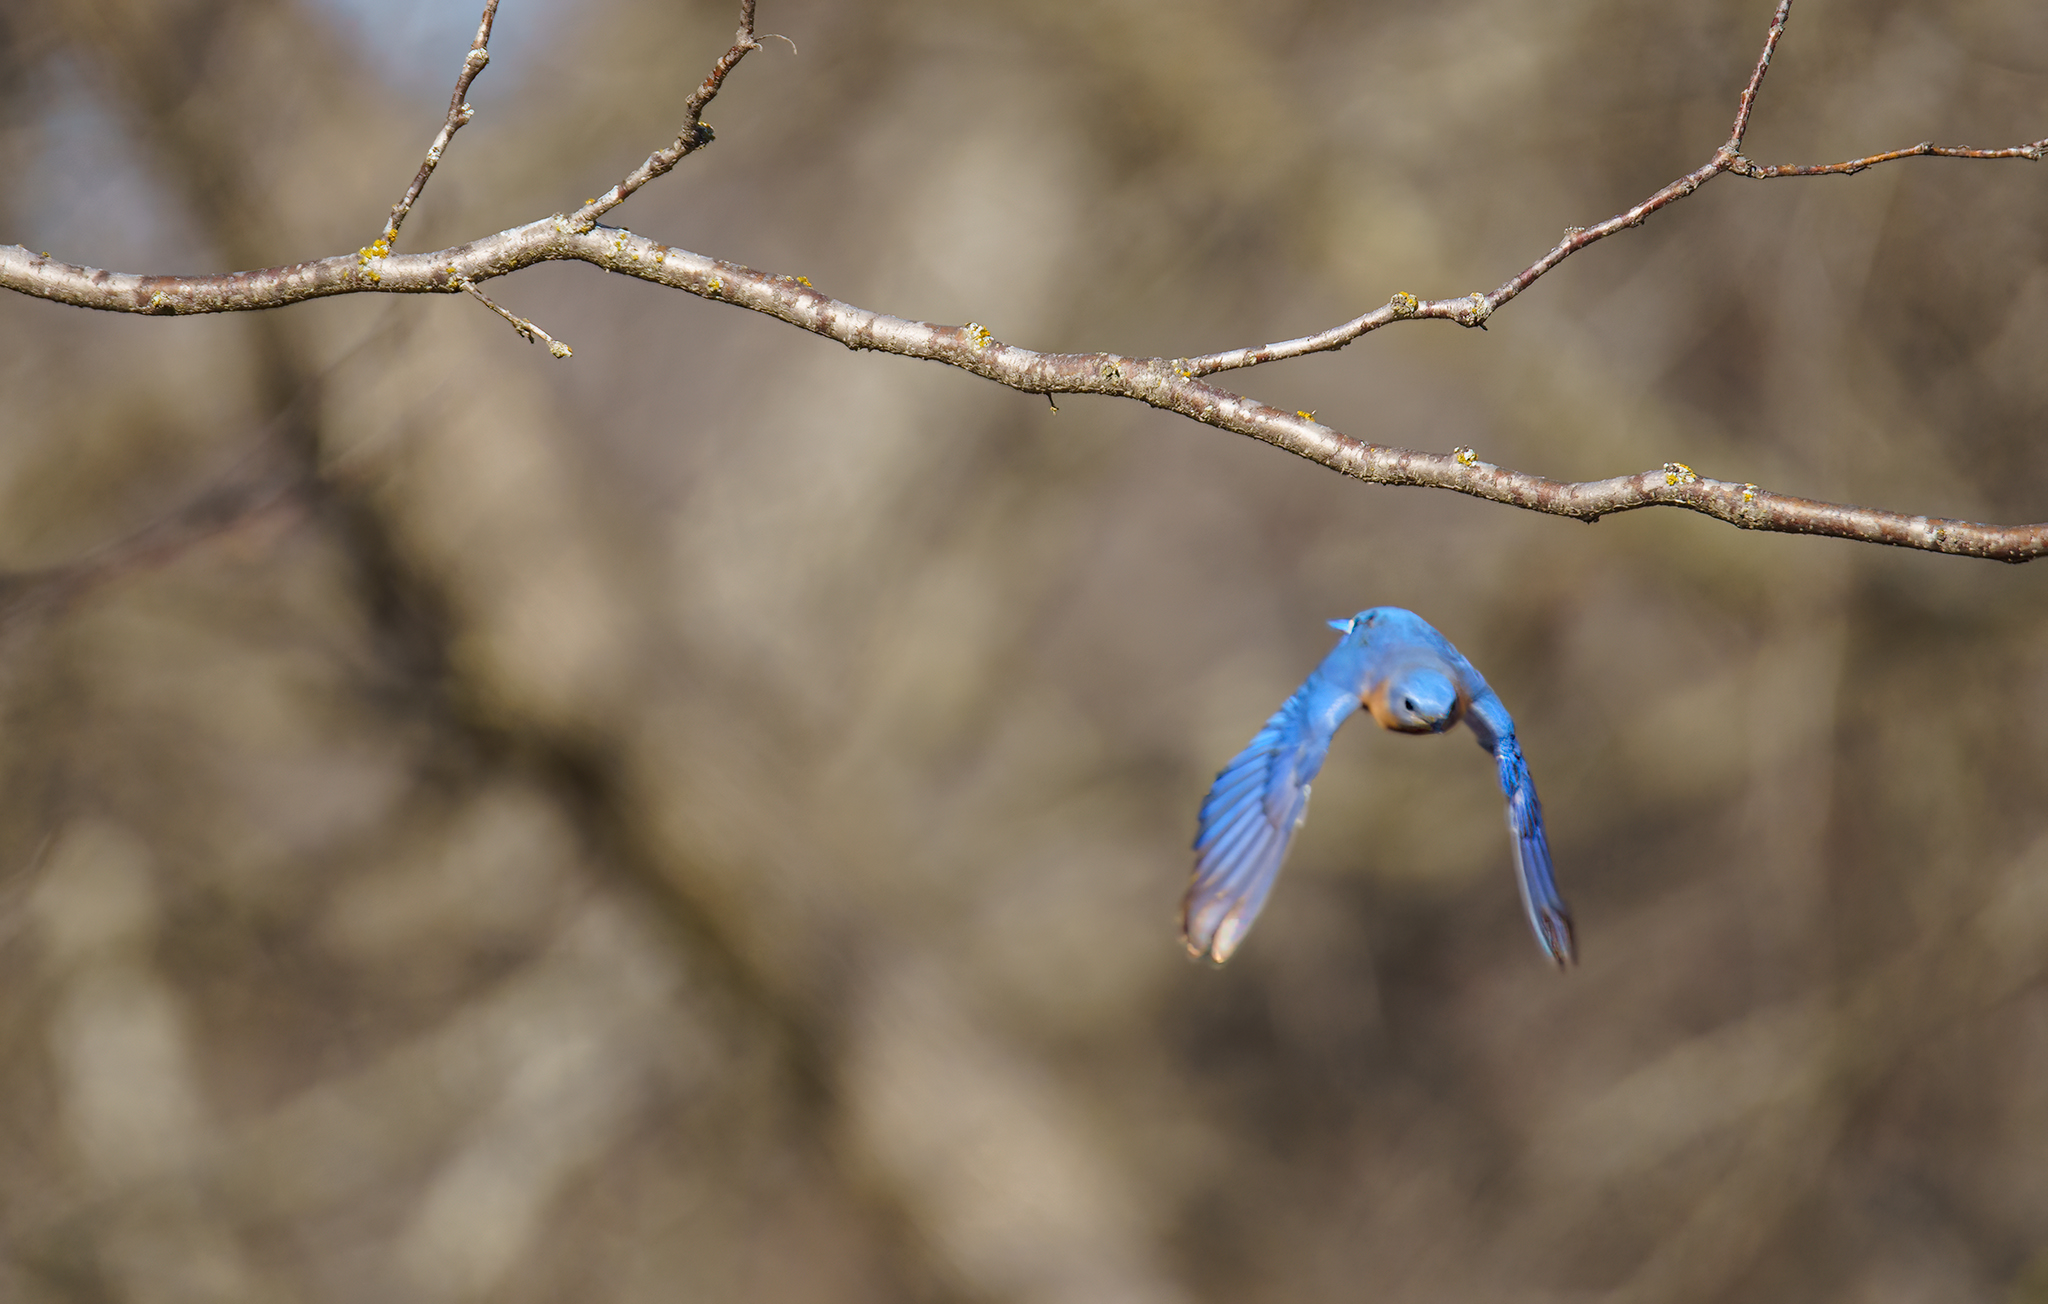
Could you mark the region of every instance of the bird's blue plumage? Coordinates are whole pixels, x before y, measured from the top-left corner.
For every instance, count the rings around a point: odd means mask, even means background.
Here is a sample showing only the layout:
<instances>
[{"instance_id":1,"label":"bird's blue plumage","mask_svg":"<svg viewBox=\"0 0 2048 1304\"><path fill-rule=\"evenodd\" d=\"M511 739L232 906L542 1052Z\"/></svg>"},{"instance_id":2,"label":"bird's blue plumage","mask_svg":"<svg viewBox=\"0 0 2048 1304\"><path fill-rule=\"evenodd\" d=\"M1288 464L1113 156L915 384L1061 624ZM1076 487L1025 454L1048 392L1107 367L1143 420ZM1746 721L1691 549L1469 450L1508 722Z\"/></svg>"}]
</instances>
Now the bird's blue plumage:
<instances>
[{"instance_id":1,"label":"bird's blue plumage","mask_svg":"<svg viewBox=\"0 0 2048 1304\"><path fill-rule=\"evenodd\" d=\"M1384 727L1405 732L1440 732L1464 720L1496 759L1522 895L1532 927L1547 955L1561 967L1575 959L1571 921L1554 883L1539 801L1517 741L1512 719L1484 679L1444 637L1411 611L1377 607L1332 625L1343 633L1336 647L1240 753L1220 772L1200 810L1194 875L1183 904L1183 936L1191 952L1223 963L1234 952L1265 902L1305 813L1310 792L1338 726L1362 706Z\"/></svg>"}]
</instances>

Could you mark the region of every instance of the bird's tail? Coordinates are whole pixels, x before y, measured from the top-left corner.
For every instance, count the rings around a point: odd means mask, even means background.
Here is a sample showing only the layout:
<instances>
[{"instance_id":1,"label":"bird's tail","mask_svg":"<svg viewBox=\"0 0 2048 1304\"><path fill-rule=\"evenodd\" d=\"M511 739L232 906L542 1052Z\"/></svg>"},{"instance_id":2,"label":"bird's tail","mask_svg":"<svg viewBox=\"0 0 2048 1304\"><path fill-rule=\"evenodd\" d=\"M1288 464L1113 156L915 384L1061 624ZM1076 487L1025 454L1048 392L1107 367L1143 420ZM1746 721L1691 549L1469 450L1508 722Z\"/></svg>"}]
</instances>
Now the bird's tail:
<instances>
[{"instance_id":1,"label":"bird's tail","mask_svg":"<svg viewBox=\"0 0 2048 1304\"><path fill-rule=\"evenodd\" d=\"M1496 754L1500 784L1506 797L1507 817L1512 836L1520 890L1529 921L1545 953L1561 969L1576 961L1571 915L1555 884L1539 798L1514 736L1509 734L1497 741Z\"/></svg>"}]
</instances>

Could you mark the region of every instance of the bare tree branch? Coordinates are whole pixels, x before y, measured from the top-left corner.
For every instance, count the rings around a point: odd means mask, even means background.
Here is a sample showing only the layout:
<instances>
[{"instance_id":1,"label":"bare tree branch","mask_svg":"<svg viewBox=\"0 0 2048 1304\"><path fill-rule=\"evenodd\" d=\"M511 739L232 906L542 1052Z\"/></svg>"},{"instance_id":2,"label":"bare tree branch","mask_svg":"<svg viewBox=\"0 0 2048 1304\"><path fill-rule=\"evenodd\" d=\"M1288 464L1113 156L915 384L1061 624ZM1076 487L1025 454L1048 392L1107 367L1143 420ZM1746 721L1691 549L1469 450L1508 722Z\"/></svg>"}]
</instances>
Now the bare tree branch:
<instances>
[{"instance_id":1,"label":"bare tree branch","mask_svg":"<svg viewBox=\"0 0 2048 1304\"><path fill-rule=\"evenodd\" d=\"M457 79L444 124L431 145L415 178L402 198L393 206L382 232L372 247L386 253L394 246L399 227L420 195L456 131L471 120L475 110L465 101L469 86L489 61L488 45L498 0L486 0L477 32Z\"/></svg>"},{"instance_id":2,"label":"bare tree branch","mask_svg":"<svg viewBox=\"0 0 2048 1304\"><path fill-rule=\"evenodd\" d=\"M497 304L467 279L457 277L456 286L474 297L486 307L509 323L528 342L545 342L552 356L565 359L573 355L573 350L566 344L556 339L529 320L517 316Z\"/></svg>"},{"instance_id":3,"label":"bare tree branch","mask_svg":"<svg viewBox=\"0 0 2048 1304\"><path fill-rule=\"evenodd\" d=\"M1285 412L1202 382L1205 375L1342 347L1371 330L1398 320L1444 319L1482 328L1491 314L1577 250L1641 222L1723 172L1759 177L1850 173L1879 162L1921 155L2039 160L2048 140L1996 151L1922 145L1829 166L1760 168L1738 152L1754 103L1789 16L1791 0L1780 0L1762 51L1741 99L1729 138L1708 161L1606 222L1570 230L1557 246L1492 292L1426 301L1404 292L1362 317L1301 339L1192 358L1135 358L1113 353L1045 354L1000 342L982 325L951 326L905 320L832 299L801 278L777 276L669 246L595 220L712 138L700 116L736 63L756 48L753 0L745 0L736 40L690 97L679 136L604 195L582 207L431 254L399 255L384 247L261 271L194 277L141 276L70 265L16 246L0 246L0 287L82 307L156 315L268 309L310 298L352 293L470 293L562 357L567 348L483 297L476 284L544 261L575 260L758 311L852 347L942 362L1029 393L1096 393L1128 398L1258 439L1367 482L1446 489L1517 507L1585 520L1648 506L1682 507L1747 529L1813 534L2018 563L2048 553L2048 523L2004 526L1905 514L1773 493L1752 484L1702 478L1681 463L1599 481L1562 482L1481 462L1469 449L1440 455L1363 441L1324 426L1306 414Z\"/></svg>"},{"instance_id":4,"label":"bare tree branch","mask_svg":"<svg viewBox=\"0 0 2048 1304\"><path fill-rule=\"evenodd\" d=\"M1789 17L1791 0L1780 0L1757 64L1741 96L1729 138L1706 163L1675 180L1629 209L1591 227L1567 229L1563 239L1541 258L1490 293L1476 292L1463 297L1425 301L1403 291L1383 306L1343 324L1293 340L1190 358L1183 365L1196 376L1339 349L1372 330L1402 319L1448 319L1469 327L1483 327L1494 312L1576 251L1625 229L1641 225L1651 214L1687 196L1723 171L1753 178L1853 173L1875 164L1921 155L1990 159L2016 158L2039 161L2048 150L2048 139L2005 149L1972 149L1922 145L1835 164L1803 166L1760 167L1739 153L1756 97Z\"/></svg>"},{"instance_id":5,"label":"bare tree branch","mask_svg":"<svg viewBox=\"0 0 2048 1304\"><path fill-rule=\"evenodd\" d=\"M686 103L684 121L673 143L654 153L624 179L600 197L588 201L567 218L579 232L591 230L601 216L617 206L645 184L671 170L682 158L712 141L713 133L701 120L702 113L721 88L726 77L749 52L761 48L754 32L756 0L741 0L741 21L732 46L722 55Z\"/></svg>"}]
</instances>

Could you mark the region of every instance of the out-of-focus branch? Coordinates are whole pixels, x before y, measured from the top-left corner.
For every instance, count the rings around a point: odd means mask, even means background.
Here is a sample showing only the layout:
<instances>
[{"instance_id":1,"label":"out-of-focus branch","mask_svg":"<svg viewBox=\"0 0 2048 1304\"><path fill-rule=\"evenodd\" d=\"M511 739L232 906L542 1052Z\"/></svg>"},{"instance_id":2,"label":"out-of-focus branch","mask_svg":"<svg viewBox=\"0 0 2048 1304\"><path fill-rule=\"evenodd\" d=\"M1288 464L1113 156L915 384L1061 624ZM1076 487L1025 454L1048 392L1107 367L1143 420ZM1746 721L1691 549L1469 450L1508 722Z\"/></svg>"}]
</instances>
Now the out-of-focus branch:
<instances>
[{"instance_id":1,"label":"out-of-focus branch","mask_svg":"<svg viewBox=\"0 0 2048 1304\"><path fill-rule=\"evenodd\" d=\"M57 613L76 600L120 579L172 564L194 549L267 521L285 520L314 506L319 496L319 472L285 434L315 403L327 380L388 334L383 327L369 333L299 385L288 401L248 435L245 450L187 499L125 535L104 543L70 561L39 569L0 570L0 634L8 634L35 617Z\"/></svg>"},{"instance_id":2,"label":"out-of-focus branch","mask_svg":"<svg viewBox=\"0 0 2048 1304\"><path fill-rule=\"evenodd\" d=\"M430 147L417 174L407 191L393 207L381 234L372 247L387 251L394 246L398 229L423 190L454 134L471 120L475 111L466 101L468 89L475 78L489 62L488 44L499 0L486 0L477 32L457 79L444 123Z\"/></svg>"},{"instance_id":3,"label":"out-of-focus branch","mask_svg":"<svg viewBox=\"0 0 2048 1304\"><path fill-rule=\"evenodd\" d=\"M58 612L81 597L128 576L170 564L197 547L264 520L291 514L304 506L304 470L282 457L266 430L261 445L186 502L127 535L68 562L40 570L0 571L0 631L37 616Z\"/></svg>"},{"instance_id":4,"label":"out-of-focus branch","mask_svg":"<svg viewBox=\"0 0 2048 1304\"><path fill-rule=\"evenodd\" d=\"M1482 327L1492 313L1574 252L1640 222L1723 172L1763 176L1841 173L1915 154L2040 159L2048 141L1998 151L1919 146L1838 165L1761 170L1738 152L1753 106L1788 17L1792 0L1779 0L1762 53L1742 95L1729 140L1704 164L1597 226L1570 230L1556 247L1493 292L1429 301L1403 292L1368 315L1301 339L1195 358L1134 358L1112 353L1044 354L1001 342L976 322L959 327L910 321L831 299L801 278L773 275L668 246L595 220L711 138L700 116L734 66L755 48L754 0L744 0L738 35L688 101L682 131L619 184L583 207L434 253L399 256L386 247L260 271L197 277L140 276L70 265L16 246L0 246L0 287L83 307L155 315L268 309L310 298L361 292L481 294L476 284L544 261L575 260L759 311L849 346L947 363L1027 393L1097 393L1130 398L1258 439L1367 482L1446 489L1513 506L1585 520L1648 506L1680 506L1748 529L1814 534L2018 563L2048 553L2048 523L2004 526L1904 514L1772 493L1753 484L1704 479L1680 463L1602 481L1562 482L1481 462L1469 449L1441 455L1368 442L1202 382L1209 374L1333 349L1394 320L1441 318ZM529 339L549 336L485 300Z\"/></svg>"}]
</instances>

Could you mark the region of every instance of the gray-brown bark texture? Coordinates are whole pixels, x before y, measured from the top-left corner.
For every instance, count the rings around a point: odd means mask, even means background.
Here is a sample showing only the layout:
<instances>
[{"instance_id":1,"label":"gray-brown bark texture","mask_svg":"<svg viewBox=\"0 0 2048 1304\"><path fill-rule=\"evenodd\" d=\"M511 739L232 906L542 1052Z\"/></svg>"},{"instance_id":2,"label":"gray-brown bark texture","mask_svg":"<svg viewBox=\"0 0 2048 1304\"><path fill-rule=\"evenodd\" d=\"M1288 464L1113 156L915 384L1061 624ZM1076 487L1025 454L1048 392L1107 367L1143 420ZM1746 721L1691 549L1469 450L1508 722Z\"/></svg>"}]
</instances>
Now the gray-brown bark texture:
<instances>
[{"instance_id":1,"label":"gray-brown bark texture","mask_svg":"<svg viewBox=\"0 0 2048 1304\"><path fill-rule=\"evenodd\" d=\"M0 1299L31 1301L1759 1301L2048 1299L2048 571L1752 533L1670 512L1577 522L1351 482L1242 438L1131 404L1020 396L948 370L833 347L768 319L569 263L490 283L492 299L576 345L558 365L465 297L345 296L268 312L164 320L0 296ZM776 2L760 24L793 37L748 57L710 110L719 135L604 220L909 319L982 323L998 343L1179 358L1305 334L1405 290L1432 297L1500 284L1567 228L1625 209L1714 149L1769 14L1745 3ZM1708 478L1973 520L2048 519L2048 188L2038 167L1928 158L1816 180L1720 181L1546 275L1483 333L1422 324L1219 380L1364 437L1577 480L1668 462ZM477 12L425 24L291 1L20 0L0 10L0 236L76 264L175 272L282 266L371 242L442 120ZM1518 718L1581 927L1584 966L1558 980L1522 937L1489 768L1468 742L1347 733L1260 932L1222 972L1185 963L1171 922L1206 781L1324 650L1322 619L1381 603L1416 608L1483 666ZM403 250L438 249L600 196L662 140L734 26L728 4L600 0L574 9L504 6L466 125L403 226ZM1802 9L1760 99L1744 152L1761 163L1855 158L1905 142L2034 140L2048 93L2048 15L2019 0Z\"/></svg>"}]
</instances>

